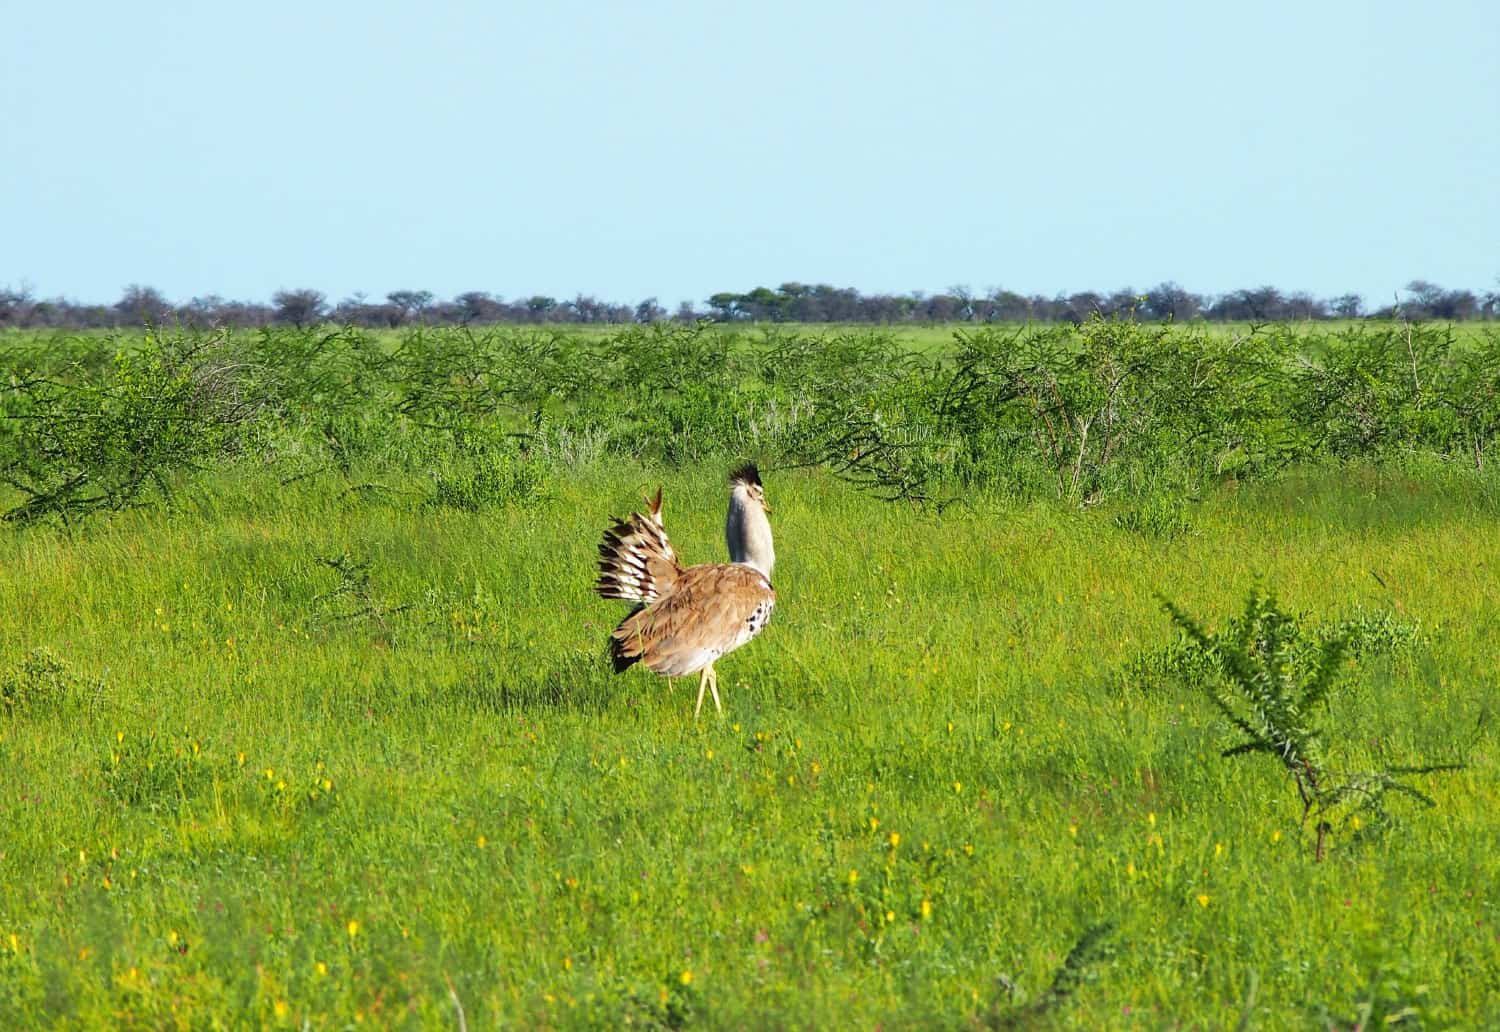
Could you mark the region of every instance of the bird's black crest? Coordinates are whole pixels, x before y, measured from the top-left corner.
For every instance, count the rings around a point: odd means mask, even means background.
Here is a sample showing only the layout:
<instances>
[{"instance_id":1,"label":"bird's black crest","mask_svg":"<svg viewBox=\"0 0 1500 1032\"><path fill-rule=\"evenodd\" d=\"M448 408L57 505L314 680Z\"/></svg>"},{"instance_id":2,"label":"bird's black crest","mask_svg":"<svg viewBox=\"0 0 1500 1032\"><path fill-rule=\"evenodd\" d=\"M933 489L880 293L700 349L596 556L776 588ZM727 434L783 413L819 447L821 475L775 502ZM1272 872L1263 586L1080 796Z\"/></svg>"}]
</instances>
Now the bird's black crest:
<instances>
[{"instance_id":1,"label":"bird's black crest","mask_svg":"<svg viewBox=\"0 0 1500 1032\"><path fill-rule=\"evenodd\" d=\"M761 482L758 470L754 463L747 463L730 474L729 480L731 485L742 484L761 486Z\"/></svg>"}]
</instances>

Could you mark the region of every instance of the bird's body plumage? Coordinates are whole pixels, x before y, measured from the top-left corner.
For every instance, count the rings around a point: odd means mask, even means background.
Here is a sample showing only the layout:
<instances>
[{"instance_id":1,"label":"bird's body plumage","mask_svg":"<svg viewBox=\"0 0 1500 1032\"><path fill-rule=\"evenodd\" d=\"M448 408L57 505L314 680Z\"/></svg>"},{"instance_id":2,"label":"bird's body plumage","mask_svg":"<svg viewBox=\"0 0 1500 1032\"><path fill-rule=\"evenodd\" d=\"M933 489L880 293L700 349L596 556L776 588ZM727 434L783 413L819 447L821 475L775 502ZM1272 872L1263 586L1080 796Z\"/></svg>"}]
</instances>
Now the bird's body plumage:
<instances>
[{"instance_id":1,"label":"bird's body plumage","mask_svg":"<svg viewBox=\"0 0 1500 1032\"><path fill-rule=\"evenodd\" d=\"M683 569L669 592L653 603L636 609L612 633L613 651L617 668L639 661L654 672L672 677L695 673L754 638L767 624L776 596L768 580L756 570L740 564L702 564Z\"/></svg>"},{"instance_id":2,"label":"bird's body plumage","mask_svg":"<svg viewBox=\"0 0 1500 1032\"><path fill-rule=\"evenodd\" d=\"M661 491L657 492L648 515L637 513L617 522L604 534L596 591L603 597L637 602L637 607L611 632L609 645L615 671L622 671L637 663L670 678L702 671L698 703L700 708L705 687L711 687L718 706L714 661L754 639L768 623L777 597L769 579L774 556L763 491L753 465L733 473L726 537L733 562L681 566L666 534L661 516Z\"/></svg>"}]
</instances>

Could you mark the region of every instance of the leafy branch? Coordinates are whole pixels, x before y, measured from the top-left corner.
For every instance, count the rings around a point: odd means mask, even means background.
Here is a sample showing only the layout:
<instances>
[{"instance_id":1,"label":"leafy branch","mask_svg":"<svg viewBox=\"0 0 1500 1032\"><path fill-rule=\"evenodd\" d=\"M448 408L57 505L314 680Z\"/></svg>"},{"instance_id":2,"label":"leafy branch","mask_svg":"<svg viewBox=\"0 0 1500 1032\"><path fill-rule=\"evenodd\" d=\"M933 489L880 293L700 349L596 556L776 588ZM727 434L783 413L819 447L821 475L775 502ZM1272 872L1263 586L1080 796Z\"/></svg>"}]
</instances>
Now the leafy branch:
<instances>
[{"instance_id":1,"label":"leafy branch","mask_svg":"<svg viewBox=\"0 0 1500 1032\"><path fill-rule=\"evenodd\" d=\"M1341 811L1346 818L1366 810L1383 816L1385 799L1394 792L1432 807L1436 802L1409 782L1413 777L1462 769L1462 764L1445 763L1390 766L1371 771L1338 771L1326 761L1323 729L1314 720L1327 712L1330 693L1338 683L1350 643L1349 631L1322 635L1305 631L1295 616L1281 609L1274 594L1251 590L1242 613L1218 633L1208 633L1198 621L1164 597L1161 605L1185 636L1193 659L1181 668L1197 672L1191 682L1240 734L1240 740L1222 751L1223 757L1264 754L1274 757L1293 782L1302 804L1302 826L1312 819L1317 833L1316 858L1321 861L1334 816Z\"/></svg>"},{"instance_id":2,"label":"leafy branch","mask_svg":"<svg viewBox=\"0 0 1500 1032\"><path fill-rule=\"evenodd\" d=\"M1110 939L1116 929L1114 922L1106 921L1089 926L1074 944L1055 973L1048 987L1033 1000L1021 1006L1002 1011L993 1006L985 1024L992 1029L1006 1029L1031 1026L1040 1018L1067 1004L1082 987L1095 976L1094 968L1112 953ZM1007 979L1002 979L1009 989L1014 989Z\"/></svg>"}]
</instances>

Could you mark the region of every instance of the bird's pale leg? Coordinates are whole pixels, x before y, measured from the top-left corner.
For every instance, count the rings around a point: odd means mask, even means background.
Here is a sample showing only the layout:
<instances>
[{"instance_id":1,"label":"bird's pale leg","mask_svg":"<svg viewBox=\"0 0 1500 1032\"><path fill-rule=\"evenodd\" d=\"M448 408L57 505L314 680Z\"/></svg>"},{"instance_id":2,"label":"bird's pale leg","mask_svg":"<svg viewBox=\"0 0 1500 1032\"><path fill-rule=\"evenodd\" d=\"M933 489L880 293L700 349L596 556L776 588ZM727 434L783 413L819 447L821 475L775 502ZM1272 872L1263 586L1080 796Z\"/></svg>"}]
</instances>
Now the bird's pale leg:
<instances>
[{"instance_id":1,"label":"bird's pale leg","mask_svg":"<svg viewBox=\"0 0 1500 1032\"><path fill-rule=\"evenodd\" d=\"M711 666L704 669L700 675L700 686L694 713L695 719L697 718L700 712L712 667Z\"/></svg>"},{"instance_id":2,"label":"bird's pale leg","mask_svg":"<svg viewBox=\"0 0 1500 1032\"><path fill-rule=\"evenodd\" d=\"M710 677L709 683L711 692L716 706L716 711L723 713L719 694L717 688L717 674L711 663L708 669Z\"/></svg>"}]
</instances>

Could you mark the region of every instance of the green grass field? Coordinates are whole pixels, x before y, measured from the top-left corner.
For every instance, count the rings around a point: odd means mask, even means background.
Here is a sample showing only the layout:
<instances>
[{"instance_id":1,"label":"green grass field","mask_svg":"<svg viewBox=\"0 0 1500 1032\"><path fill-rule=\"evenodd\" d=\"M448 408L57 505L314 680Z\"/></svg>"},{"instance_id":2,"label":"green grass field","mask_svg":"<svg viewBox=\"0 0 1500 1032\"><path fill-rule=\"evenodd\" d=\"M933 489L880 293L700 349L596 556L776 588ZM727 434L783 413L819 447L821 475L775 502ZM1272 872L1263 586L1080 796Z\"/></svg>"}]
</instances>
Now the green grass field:
<instances>
[{"instance_id":1,"label":"green grass field","mask_svg":"<svg viewBox=\"0 0 1500 1032\"><path fill-rule=\"evenodd\" d=\"M686 561L722 560L726 458L632 459L607 453L553 468L543 490L468 509L429 500L430 472L396 465L299 478L283 443L274 463L250 453L180 482L173 504L0 529L0 830L0 1026L77 1028L467 1027L1236 1027L1492 1027L1500 1023L1500 772L1491 720L1500 634L1500 480L1439 459L1322 462L1202 487L1163 534L1131 529L1129 496L1091 503L977 492L942 509L881 501L822 470L763 467L777 540L777 613L763 636L719 663L726 712L692 719L694 684L608 670L603 637L627 609L592 596L595 547L606 522L664 484L667 528ZM1396 799L1387 819L1339 819L1320 863L1292 783L1268 756L1220 757L1235 736L1201 693L1150 666L1177 638L1156 593L1219 626L1259 583L1312 622L1378 616L1406 643L1350 662L1325 715L1330 755L1347 768L1462 759L1465 770L1418 779L1436 806ZM1060 978L1070 948L1102 923L1100 946Z\"/></svg>"}]
</instances>

